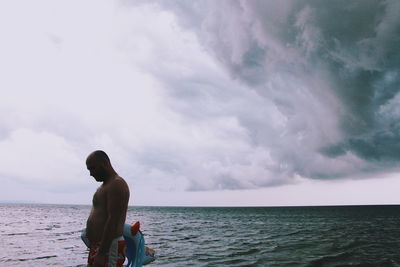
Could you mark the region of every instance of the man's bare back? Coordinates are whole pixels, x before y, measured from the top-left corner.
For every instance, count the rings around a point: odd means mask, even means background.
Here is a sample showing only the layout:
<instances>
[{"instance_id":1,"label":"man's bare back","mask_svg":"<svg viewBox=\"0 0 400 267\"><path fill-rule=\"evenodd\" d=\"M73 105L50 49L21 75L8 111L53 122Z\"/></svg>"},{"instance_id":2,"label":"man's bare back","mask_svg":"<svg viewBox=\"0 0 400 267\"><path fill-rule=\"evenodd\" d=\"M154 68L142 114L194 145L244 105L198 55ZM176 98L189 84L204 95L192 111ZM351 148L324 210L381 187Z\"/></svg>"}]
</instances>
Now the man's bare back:
<instances>
[{"instance_id":1,"label":"man's bare back","mask_svg":"<svg viewBox=\"0 0 400 267\"><path fill-rule=\"evenodd\" d=\"M103 183L97 190L93 197L93 206L87 221L86 236L91 246L91 250L89 253L89 266L98 267L104 266L112 243L123 234L123 227L125 222L129 199L129 188L125 180L118 175L113 168L109 159L106 153L102 151L95 151L89 155L86 161L87 168L90 172L90 174L97 181ZM122 267L123 257L120 263Z\"/></svg>"}]
</instances>

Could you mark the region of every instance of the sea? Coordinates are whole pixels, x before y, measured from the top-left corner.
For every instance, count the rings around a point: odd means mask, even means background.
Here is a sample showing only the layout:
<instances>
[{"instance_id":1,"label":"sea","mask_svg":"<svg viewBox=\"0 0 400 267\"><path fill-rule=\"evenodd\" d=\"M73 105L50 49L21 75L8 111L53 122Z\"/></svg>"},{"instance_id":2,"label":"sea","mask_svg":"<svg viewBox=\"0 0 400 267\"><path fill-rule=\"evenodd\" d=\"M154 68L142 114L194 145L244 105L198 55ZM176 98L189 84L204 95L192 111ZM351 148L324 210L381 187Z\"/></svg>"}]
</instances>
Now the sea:
<instances>
[{"instance_id":1,"label":"sea","mask_svg":"<svg viewBox=\"0 0 400 267\"><path fill-rule=\"evenodd\" d=\"M320 266L400 266L400 206L387 206L337 206L315 207L130 207L128 211L127 222L141 221L141 229L145 235L146 245L156 250L157 256L156 260L148 266ZM79 237L90 211L91 206L79 205L15 204L0 204L0 266L24 267L61 266L81 267L86 266L87 249Z\"/></svg>"}]
</instances>

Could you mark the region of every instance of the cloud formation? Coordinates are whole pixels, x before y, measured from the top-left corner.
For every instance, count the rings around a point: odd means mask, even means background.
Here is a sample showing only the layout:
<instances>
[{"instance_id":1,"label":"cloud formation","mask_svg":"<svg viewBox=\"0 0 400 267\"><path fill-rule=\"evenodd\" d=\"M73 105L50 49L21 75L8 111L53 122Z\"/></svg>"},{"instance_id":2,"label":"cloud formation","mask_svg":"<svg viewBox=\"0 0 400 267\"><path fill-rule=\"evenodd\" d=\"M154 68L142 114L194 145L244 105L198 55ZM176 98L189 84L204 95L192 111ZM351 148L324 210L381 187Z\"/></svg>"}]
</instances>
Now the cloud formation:
<instances>
[{"instance_id":1,"label":"cloud formation","mask_svg":"<svg viewBox=\"0 0 400 267\"><path fill-rule=\"evenodd\" d=\"M400 4L396 1L367 1L359 2L337 1L208 1L68 1L57 3L43 0L34 3L26 0L27 9L21 10L18 3L0 3L0 26L2 41L0 71L7 74L0 81L2 96L0 100L0 160L8 163L0 167L1 177L32 185L41 180L43 190L54 191L62 187L66 192L89 187L84 167L85 155L96 149L104 149L109 153L119 172L134 186L139 185L142 190L189 191L260 188L291 183L298 178L329 179L365 176L395 169L400 156L399 109L399 54Z\"/></svg>"},{"instance_id":2,"label":"cloud formation","mask_svg":"<svg viewBox=\"0 0 400 267\"><path fill-rule=\"evenodd\" d=\"M281 175L291 177L296 175L312 178L334 178L364 175L396 167L400 154L400 138L398 114L399 70L400 20L397 15L400 10L398 1L366 1L359 3L344 1L333 1L326 3L315 1L203 1L194 5L185 1L164 2L155 1L161 8L173 11L183 26L195 33L206 50L228 70L232 78L238 80L257 93L264 105L277 112L273 120L259 110L247 110L248 114L234 111L239 124L246 129L254 149L265 149L269 153L273 163L265 161L264 167L270 171L270 176Z\"/></svg>"}]
</instances>

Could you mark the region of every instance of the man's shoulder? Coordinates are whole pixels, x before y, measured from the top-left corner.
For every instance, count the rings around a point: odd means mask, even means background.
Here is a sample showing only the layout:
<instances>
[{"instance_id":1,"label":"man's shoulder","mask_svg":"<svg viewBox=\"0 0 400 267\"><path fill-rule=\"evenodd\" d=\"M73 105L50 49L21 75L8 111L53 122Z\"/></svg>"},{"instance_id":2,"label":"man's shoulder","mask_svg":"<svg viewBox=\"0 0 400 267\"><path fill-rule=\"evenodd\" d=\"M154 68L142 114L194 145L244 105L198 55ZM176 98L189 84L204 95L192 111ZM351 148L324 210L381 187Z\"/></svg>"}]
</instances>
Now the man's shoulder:
<instances>
[{"instance_id":1,"label":"man's shoulder","mask_svg":"<svg viewBox=\"0 0 400 267\"><path fill-rule=\"evenodd\" d=\"M116 178L112 180L109 184L109 189L113 191L116 190L124 190L128 189L128 186L126 182L122 177L118 176Z\"/></svg>"},{"instance_id":2,"label":"man's shoulder","mask_svg":"<svg viewBox=\"0 0 400 267\"><path fill-rule=\"evenodd\" d=\"M109 209L111 209L113 213L116 212L122 208L127 206L129 201L129 198L130 194L128 186L124 179L120 177L116 177L111 181L109 182L107 190L107 200Z\"/></svg>"}]
</instances>

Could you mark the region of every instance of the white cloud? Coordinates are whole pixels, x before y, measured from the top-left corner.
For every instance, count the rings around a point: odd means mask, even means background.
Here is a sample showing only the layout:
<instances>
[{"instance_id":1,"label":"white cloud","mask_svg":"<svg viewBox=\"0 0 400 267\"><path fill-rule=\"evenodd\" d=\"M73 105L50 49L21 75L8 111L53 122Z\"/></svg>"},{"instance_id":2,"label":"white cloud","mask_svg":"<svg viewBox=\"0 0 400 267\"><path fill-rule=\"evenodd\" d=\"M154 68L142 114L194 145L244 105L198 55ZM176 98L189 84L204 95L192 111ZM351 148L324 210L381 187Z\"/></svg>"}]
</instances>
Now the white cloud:
<instances>
[{"instance_id":1,"label":"white cloud","mask_svg":"<svg viewBox=\"0 0 400 267\"><path fill-rule=\"evenodd\" d=\"M270 171L264 167L265 161L270 160L269 151L259 148L254 150L246 129L238 119L238 115L247 116L248 112L257 113L261 108L258 119L264 119L263 114L273 117L280 113L272 107L265 107L256 94L233 81L229 77L201 46L194 34L181 28L173 14L145 4L134 8L120 8L103 1L100 5L90 2L79 2L80 9L74 13L77 2L66 2L56 6L49 2L36 2L29 12L3 18L5 24L13 25L13 32L4 37L11 53L5 49L0 52L8 59L1 63L1 68L9 73L1 82L1 88L8 88L1 101L3 112L1 118L4 129L2 139L3 153L0 158L9 160L0 172L6 177L17 177L23 182L47 181L46 190L54 190L67 184L80 184L87 175L83 163L87 153L101 147L109 153L118 171L132 183L162 190L209 189L228 186L232 183L239 187L255 187L265 183ZM1 10L20 9L17 5L5 7ZM29 159L35 152L39 154L33 162ZM56 181L52 178L58 173L63 173ZM19 170L15 167L25 165L29 168ZM256 105L248 105L249 101L256 101ZM8 151L13 151L13 157L8 157Z\"/></svg>"},{"instance_id":2,"label":"white cloud","mask_svg":"<svg viewBox=\"0 0 400 267\"><path fill-rule=\"evenodd\" d=\"M65 185L72 184L86 184L81 180L83 173L82 153L79 149L79 147L68 144L64 138L49 132L34 132L33 130L21 128L14 131L10 134L9 138L0 142L0 158L3 163L0 170L1 176L8 178L16 179L29 184L37 184L37 187L42 187L46 188L61 184Z\"/></svg>"}]
</instances>

